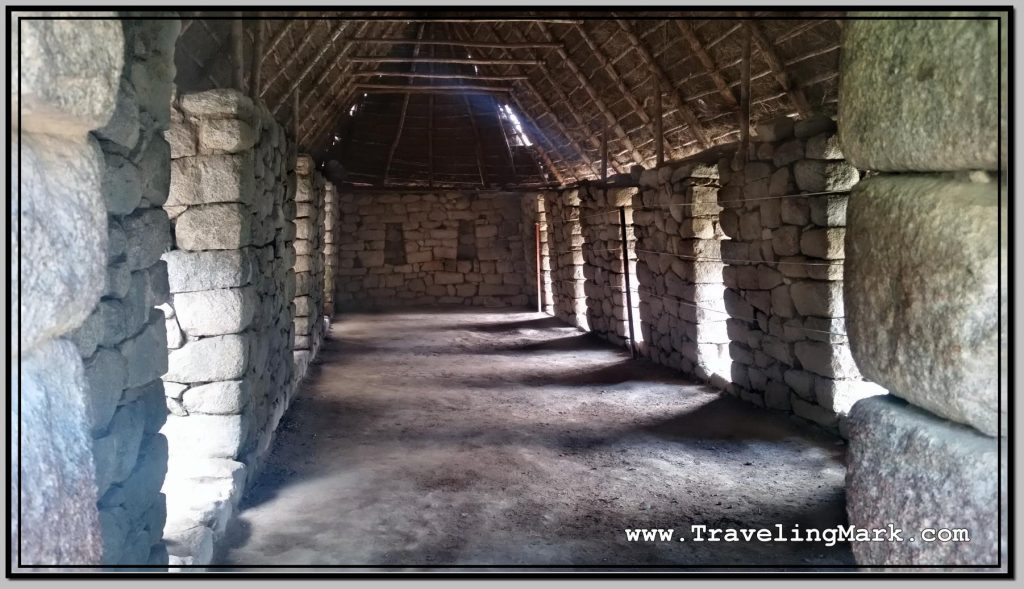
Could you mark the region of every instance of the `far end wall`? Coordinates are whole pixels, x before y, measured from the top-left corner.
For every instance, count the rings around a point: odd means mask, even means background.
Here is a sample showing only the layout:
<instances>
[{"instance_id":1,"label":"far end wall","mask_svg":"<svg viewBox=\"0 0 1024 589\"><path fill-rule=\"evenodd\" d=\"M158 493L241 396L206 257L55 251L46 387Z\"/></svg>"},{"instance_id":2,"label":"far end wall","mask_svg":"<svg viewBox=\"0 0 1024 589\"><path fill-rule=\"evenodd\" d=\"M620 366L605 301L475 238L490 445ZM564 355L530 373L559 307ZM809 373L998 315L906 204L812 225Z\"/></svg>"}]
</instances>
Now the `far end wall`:
<instances>
[{"instance_id":1,"label":"far end wall","mask_svg":"<svg viewBox=\"0 0 1024 589\"><path fill-rule=\"evenodd\" d=\"M484 194L471 192L401 193L349 193L340 195L341 222L338 243L337 289L335 305L337 310L440 304L457 304L471 306L528 306L535 287L524 256L521 193Z\"/></svg>"}]
</instances>

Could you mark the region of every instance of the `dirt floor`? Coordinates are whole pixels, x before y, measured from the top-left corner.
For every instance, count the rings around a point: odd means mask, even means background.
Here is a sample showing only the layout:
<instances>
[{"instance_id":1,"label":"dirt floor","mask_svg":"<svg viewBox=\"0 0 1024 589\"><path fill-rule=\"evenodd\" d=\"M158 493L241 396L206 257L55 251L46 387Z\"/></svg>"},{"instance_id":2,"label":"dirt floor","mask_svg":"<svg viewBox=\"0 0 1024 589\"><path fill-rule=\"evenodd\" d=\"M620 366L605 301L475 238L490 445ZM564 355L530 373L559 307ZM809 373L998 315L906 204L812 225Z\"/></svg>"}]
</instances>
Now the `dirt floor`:
<instances>
[{"instance_id":1,"label":"dirt floor","mask_svg":"<svg viewBox=\"0 0 1024 589\"><path fill-rule=\"evenodd\" d=\"M541 313L432 310L339 316L307 382L284 419L265 471L244 500L218 559L226 565L339 565L431 567L450 565L568 566L573 567L624 565L828 567L853 564L848 544L828 548L823 543L694 542L690 526L820 528L844 524L844 445L837 439L719 393L648 362L631 360L626 353ZM673 528L685 541L627 542L626 528Z\"/></svg>"}]
</instances>

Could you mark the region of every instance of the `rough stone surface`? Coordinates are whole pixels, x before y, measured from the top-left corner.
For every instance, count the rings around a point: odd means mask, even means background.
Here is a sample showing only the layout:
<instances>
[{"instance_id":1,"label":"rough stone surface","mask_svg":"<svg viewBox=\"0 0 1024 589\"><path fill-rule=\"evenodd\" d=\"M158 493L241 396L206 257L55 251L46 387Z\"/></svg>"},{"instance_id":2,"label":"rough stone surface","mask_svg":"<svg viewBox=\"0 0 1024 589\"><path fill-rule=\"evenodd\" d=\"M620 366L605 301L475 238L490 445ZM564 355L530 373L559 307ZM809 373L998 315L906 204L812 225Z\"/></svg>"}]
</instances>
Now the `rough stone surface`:
<instances>
[{"instance_id":1,"label":"rough stone surface","mask_svg":"<svg viewBox=\"0 0 1024 589\"><path fill-rule=\"evenodd\" d=\"M973 426L990 435L1006 431L1007 399L1000 396L1000 360L1004 376L1009 362L1006 345L997 337L1001 325L1005 334L1009 294L1005 278L1000 289L1000 273L1005 274L1008 255L1006 209L998 207L998 184L966 182L925 176L908 175L896 177L876 176L859 185L849 203L845 295L848 328L855 358L865 375L900 396L943 417Z\"/></svg>"},{"instance_id":2,"label":"rough stone surface","mask_svg":"<svg viewBox=\"0 0 1024 589\"><path fill-rule=\"evenodd\" d=\"M170 351L168 357L168 371L164 376L165 380L184 383L232 380L243 376L248 362L249 341L245 335L232 334L205 338L187 343L179 349Z\"/></svg>"},{"instance_id":3,"label":"rough stone surface","mask_svg":"<svg viewBox=\"0 0 1024 589\"><path fill-rule=\"evenodd\" d=\"M169 284L171 293L179 293L238 287L250 284L256 266L249 248L238 250L224 250L191 252L183 250L176 250L165 253L162 258L167 262Z\"/></svg>"},{"instance_id":4,"label":"rough stone surface","mask_svg":"<svg viewBox=\"0 0 1024 589\"><path fill-rule=\"evenodd\" d=\"M250 244L252 239L252 214L243 204L211 204L202 206L190 207L177 218L174 231L177 248L188 250L218 250L237 249Z\"/></svg>"},{"instance_id":5,"label":"rough stone surface","mask_svg":"<svg viewBox=\"0 0 1024 589\"><path fill-rule=\"evenodd\" d=\"M853 20L844 28L840 82L839 119L840 138L845 155L859 168L881 171L940 171L970 169L995 170L998 164L1007 165L1007 107L1008 22L1002 22L1003 38L999 37L998 13L955 13L966 18L955 19L887 20ZM1003 144L998 144L1001 131Z\"/></svg>"},{"instance_id":6,"label":"rough stone surface","mask_svg":"<svg viewBox=\"0 0 1024 589\"><path fill-rule=\"evenodd\" d=\"M243 288L221 289L179 293L173 296L173 304L180 327L188 336L206 336L239 333L249 326L253 319L259 300L255 288L245 287Z\"/></svg>"},{"instance_id":7,"label":"rough stone surface","mask_svg":"<svg viewBox=\"0 0 1024 589\"><path fill-rule=\"evenodd\" d=\"M877 565L916 565L981 566L1007 562L1007 440L984 436L970 428L944 420L891 396L882 396L856 402L848 418L849 444L846 495L850 525L877 529L892 524L905 530L904 540L916 535L916 542L853 542L852 547L858 563ZM926 528L968 529L970 542L923 542L919 532ZM1001 522L1002 536L997 530ZM998 461L1001 450L1003 462Z\"/></svg>"}]
</instances>

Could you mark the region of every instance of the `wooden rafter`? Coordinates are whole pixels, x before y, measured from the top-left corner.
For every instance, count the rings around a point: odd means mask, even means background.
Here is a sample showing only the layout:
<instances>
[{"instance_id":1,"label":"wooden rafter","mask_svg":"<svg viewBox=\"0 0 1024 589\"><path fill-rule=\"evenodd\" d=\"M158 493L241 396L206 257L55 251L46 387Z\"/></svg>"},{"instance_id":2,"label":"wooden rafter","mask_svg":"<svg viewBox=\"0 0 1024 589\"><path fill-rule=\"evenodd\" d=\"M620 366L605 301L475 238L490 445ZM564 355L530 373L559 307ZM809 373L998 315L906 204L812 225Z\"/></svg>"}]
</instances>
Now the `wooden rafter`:
<instances>
[{"instance_id":1,"label":"wooden rafter","mask_svg":"<svg viewBox=\"0 0 1024 589\"><path fill-rule=\"evenodd\" d=\"M485 168L483 144L475 116L468 99L463 93L460 97L470 122L475 142L477 166L480 179L481 188L486 188L487 184L487 177ZM451 23L445 23L445 27L449 38L454 39Z\"/></svg>"},{"instance_id":2,"label":"wooden rafter","mask_svg":"<svg viewBox=\"0 0 1024 589\"><path fill-rule=\"evenodd\" d=\"M297 47L289 53L288 57L282 65L278 67L277 71L266 83L261 96L264 96L279 78L293 67L295 61L299 59L305 52L306 47L310 44L315 36L313 29L319 21L314 21L314 25L311 25L310 29L306 31ZM323 21L325 24L331 21Z\"/></svg>"},{"instance_id":3,"label":"wooden rafter","mask_svg":"<svg viewBox=\"0 0 1024 589\"><path fill-rule=\"evenodd\" d=\"M559 82L542 60L539 69L545 78L548 84L555 92L561 102L565 104L567 110L576 123L577 127L582 130L587 131L589 127L578 110L572 103L568 95L561 86ZM587 140L595 150L600 151L600 141L590 132L585 132ZM498 27L492 25L491 30L497 39L502 39ZM621 169L617 167L617 163L612 165L616 167L616 172L621 172Z\"/></svg>"},{"instance_id":4,"label":"wooden rafter","mask_svg":"<svg viewBox=\"0 0 1024 589\"><path fill-rule=\"evenodd\" d=\"M711 143L698 117L687 104L685 99L679 91L673 84L665 72L655 60L650 51L636 34L631 24L624 20L618 18L616 21L620 28L625 32L633 47L640 55L642 60L654 76L658 78L663 88L671 89L670 95L675 103L675 107L687 123L691 134L703 150L711 147Z\"/></svg>"},{"instance_id":5,"label":"wooden rafter","mask_svg":"<svg viewBox=\"0 0 1024 589\"><path fill-rule=\"evenodd\" d=\"M689 44L691 50L707 71L720 94L730 107L738 107L738 102L727 82L718 70L713 59L705 49L695 32L687 21L677 18L674 22L684 40Z\"/></svg>"},{"instance_id":6,"label":"wooden rafter","mask_svg":"<svg viewBox=\"0 0 1024 589\"><path fill-rule=\"evenodd\" d=\"M811 109L806 96L800 88L792 83L785 70L785 66L778 56L769 40L756 22L744 19L743 24L750 32L752 41L767 64L778 83L786 93L800 117L804 118L810 115Z\"/></svg>"},{"instance_id":7,"label":"wooden rafter","mask_svg":"<svg viewBox=\"0 0 1024 589\"><path fill-rule=\"evenodd\" d=\"M383 176L383 184L387 186L390 170L394 159L394 155L400 142L411 96L408 92L403 99L403 103L395 136L390 146ZM425 28L425 24L421 24L417 35L417 39L422 39ZM416 45L413 50L413 56L418 55L420 47Z\"/></svg>"},{"instance_id":8,"label":"wooden rafter","mask_svg":"<svg viewBox=\"0 0 1024 589\"><path fill-rule=\"evenodd\" d=\"M430 63L484 66L489 65L541 65L542 61L533 59L516 59L498 60L478 59L456 58L443 58L421 57L408 58L400 57L388 57L359 56L348 59L353 63L369 63L373 64L386 63L413 64L426 64Z\"/></svg>"},{"instance_id":9,"label":"wooden rafter","mask_svg":"<svg viewBox=\"0 0 1024 589\"><path fill-rule=\"evenodd\" d=\"M622 127L617 117L594 87L575 61L563 47L559 46L555 50L560 59L570 70L580 83L591 100L602 114L607 122L625 146L635 163L643 165L645 159L639 153L628 135ZM545 39L550 42L554 42L554 37L549 29L542 23L535 23Z\"/></svg>"},{"instance_id":10,"label":"wooden rafter","mask_svg":"<svg viewBox=\"0 0 1024 589\"><path fill-rule=\"evenodd\" d=\"M300 74L293 81L289 87L279 99L272 111L275 115L285 103L290 95L298 90L301 84L306 78L316 65L318 65L329 50L335 48L335 44L338 38L346 29L352 21L343 21L334 29L329 40L320 49L314 59L310 61Z\"/></svg>"},{"instance_id":11,"label":"wooden rafter","mask_svg":"<svg viewBox=\"0 0 1024 589\"><path fill-rule=\"evenodd\" d=\"M351 76L364 78L369 77L395 77L417 79L433 79L444 80L461 79L475 81L513 81L517 80L528 79L528 77L523 75L517 76L508 75L504 76L484 76L473 74L451 73L430 73L390 72L374 70L351 73Z\"/></svg>"},{"instance_id":12,"label":"wooden rafter","mask_svg":"<svg viewBox=\"0 0 1024 589\"><path fill-rule=\"evenodd\" d=\"M276 50L278 46L289 32L292 26L297 22L304 22L300 20L287 20L284 25L274 36L270 41L267 49L259 61L261 63L271 56L276 54ZM300 16L304 13L300 12L297 16Z\"/></svg>"},{"instance_id":13,"label":"wooden rafter","mask_svg":"<svg viewBox=\"0 0 1024 589\"><path fill-rule=\"evenodd\" d=\"M457 85L428 85L376 84L361 84L355 84L355 91L360 92L390 92L410 94L434 94L457 93L479 93L498 94L511 92L511 88L507 87L463 84Z\"/></svg>"},{"instance_id":14,"label":"wooden rafter","mask_svg":"<svg viewBox=\"0 0 1024 589\"><path fill-rule=\"evenodd\" d=\"M503 43L445 40L426 40L419 43L425 46L454 46L478 48L501 49L522 49L526 48L543 49L548 49L555 48L558 44L546 43ZM416 43L414 40L406 39L365 38L360 41L367 44L411 44Z\"/></svg>"}]
</instances>

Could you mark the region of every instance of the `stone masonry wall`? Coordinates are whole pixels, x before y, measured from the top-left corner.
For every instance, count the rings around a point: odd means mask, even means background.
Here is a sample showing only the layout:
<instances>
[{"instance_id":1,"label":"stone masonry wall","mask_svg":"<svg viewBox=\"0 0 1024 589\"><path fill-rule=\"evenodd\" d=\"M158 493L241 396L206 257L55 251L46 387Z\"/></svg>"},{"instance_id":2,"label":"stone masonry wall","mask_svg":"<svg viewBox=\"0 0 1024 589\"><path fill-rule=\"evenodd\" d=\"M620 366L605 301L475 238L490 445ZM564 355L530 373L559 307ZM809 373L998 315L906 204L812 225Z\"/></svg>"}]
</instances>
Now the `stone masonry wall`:
<instances>
[{"instance_id":1,"label":"stone masonry wall","mask_svg":"<svg viewBox=\"0 0 1024 589\"><path fill-rule=\"evenodd\" d=\"M626 284L624 273L633 271L636 259L632 209L635 188L610 187L606 189L588 186L580 189L581 202L580 217L581 234L583 238L583 269L587 311L587 323L591 332L617 345L627 346L629 334L626 307ZM626 220L628 262L624 265L622 249L622 238L619 209L620 205L627 207ZM635 277L631 277L633 315L638 317L639 299L636 294L637 285ZM640 325L634 324L634 337L640 337Z\"/></svg>"},{"instance_id":2,"label":"stone masonry wall","mask_svg":"<svg viewBox=\"0 0 1024 589\"><path fill-rule=\"evenodd\" d=\"M722 258L730 261L724 270L726 308L731 316L728 321L734 394L754 403L793 414L837 431L840 417L846 414L854 402L866 396L885 393L884 389L863 380L852 358L845 332L842 286L847 192L859 180L859 171L842 159L831 118L817 117L797 122L783 116L756 126L745 165L738 159L722 162L719 167L722 184L718 199L722 206L721 227L731 239L722 243Z\"/></svg>"},{"instance_id":3,"label":"stone masonry wall","mask_svg":"<svg viewBox=\"0 0 1024 589\"><path fill-rule=\"evenodd\" d=\"M11 157L21 165L12 167L11 188L20 197L12 200L9 246L20 270L20 289L11 289L12 326L11 357L19 359L8 378L21 388L11 397L12 439L19 441L21 452L13 452L11 468L18 473L10 488L13 515L10 528L11 568L52 565L101 564L104 550L98 516L92 430L96 424L93 393L84 376L81 350L65 338L88 319L106 289L108 237L108 221L104 200L104 156L92 131L106 126L115 110L124 63L125 45L121 23L107 19L80 21L73 36L59 34L63 24L58 20L17 20L12 25L12 46L22 50L15 64L20 93L10 90L11 107L21 116L12 118ZM120 399L108 400L104 395L106 410Z\"/></svg>"},{"instance_id":4,"label":"stone masonry wall","mask_svg":"<svg viewBox=\"0 0 1024 589\"><path fill-rule=\"evenodd\" d=\"M715 165L692 161L669 163L660 168L646 171L640 177L641 190L636 194L633 218L636 236L637 271L641 317L645 354L654 362L675 368L724 388L729 372L727 317L723 300L721 241L724 237L718 218L721 207L717 204L718 172Z\"/></svg>"},{"instance_id":5,"label":"stone masonry wall","mask_svg":"<svg viewBox=\"0 0 1024 589\"><path fill-rule=\"evenodd\" d=\"M845 298L846 322L853 356L864 375L890 390L891 395L866 399L855 404L848 419L847 511L851 525L869 527L891 524L907 530L954 528L970 530L970 542L859 542L851 545L858 564L899 566L936 565L968 567L992 566L986 572L1008 570L1008 363L1008 223L1006 167L1007 108L1008 22L993 19L998 13L959 13L959 18L910 22L852 19L844 29L839 118L840 144L855 166L879 172L854 187L847 211Z\"/></svg>"},{"instance_id":6,"label":"stone masonry wall","mask_svg":"<svg viewBox=\"0 0 1024 589\"><path fill-rule=\"evenodd\" d=\"M288 180L295 154L286 136L264 106L233 90L214 90L177 97L168 136L171 146L171 192L165 206L173 221L174 248L163 256L168 269L172 302L164 308L169 359L164 381L169 416L163 430L169 441L170 459L164 490L168 498L167 538L171 564L206 564L212 559L213 542L221 536L247 482L252 480L272 440L274 428L286 409L291 388L293 324L291 303L294 290L294 184Z\"/></svg>"},{"instance_id":7,"label":"stone masonry wall","mask_svg":"<svg viewBox=\"0 0 1024 589\"><path fill-rule=\"evenodd\" d=\"M94 133L102 150L105 164L102 178L103 196L106 204L108 237L104 288L98 305L71 338L82 356L91 400L90 409L104 565L167 564L167 551L162 539L166 514L166 497L160 492L167 467L168 441L159 432L167 416L161 375L168 369L163 314L156 307L169 301L167 265L159 258L171 245L170 222L162 206L167 198L170 178L170 147L162 135L169 123L169 102L175 70L173 63L174 44L180 25L177 21L128 21L121 22L126 40L125 66L121 75L115 112L109 123Z\"/></svg>"},{"instance_id":8,"label":"stone masonry wall","mask_svg":"<svg viewBox=\"0 0 1024 589\"><path fill-rule=\"evenodd\" d=\"M321 174L316 171L314 162L309 155L299 155L295 165L296 181L295 250L296 254L294 265L295 279L294 314L293 391L297 387L319 349L326 332L327 323L324 319L324 273L325 269L324 238L325 203L327 192L327 183Z\"/></svg>"},{"instance_id":9,"label":"stone masonry wall","mask_svg":"<svg viewBox=\"0 0 1024 589\"><path fill-rule=\"evenodd\" d=\"M537 224L542 223L543 213L541 204L543 199L539 193L526 193L520 198L521 210L521 217L522 253L525 264L526 289L529 297L528 303L531 309L537 309ZM540 227L542 243L540 263L542 271L541 276L541 289L540 296L542 308L546 300L550 301L550 295L546 294L550 288L550 282L544 279L549 273L545 272L547 263L543 242L547 240L544 235L546 228L546 224Z\"/></svg>"},{"instance_id":10,"label":"stone masonry wall","mask_svg":"<svg viewBox=\"0 0 1024 589\"><path fill-rule=\"evenodd\" d=\"M323 242L324 264L324 277L323 310L328 322L335 315L336 280L339 258L338 242L340 235L340 204L338 191L332 183L327 182L324 203Z\"/></svg>"},{"instance_id":11,"label":"stone masonry wall","mask_svg":"<svg viewBox=\"0 0 1024 589\"><path fill-rule=\"evenodd\" d=\"M341 195L342 220L339 245L340 254L336 305L343 310L399 305L459 304L477 306L526 306L530 298L523 252L520 199L514 194L439 193L417 194L360 194L346 193Z\"/></svg>"},{"instance_id":12,"label":"stone masonry wall","mask_svg":"<svg viewBox=\"0 0 1024 589\"><path fill-rule=\"evenodd\" d=\"M561 191L548 191L544 193L544 204L547 222L548 256L553 294L554 316L585 331L589 328L586 314L584 262L582 228L580 222L580 200L578 188Z\"/></svg>"}]
</instances>

